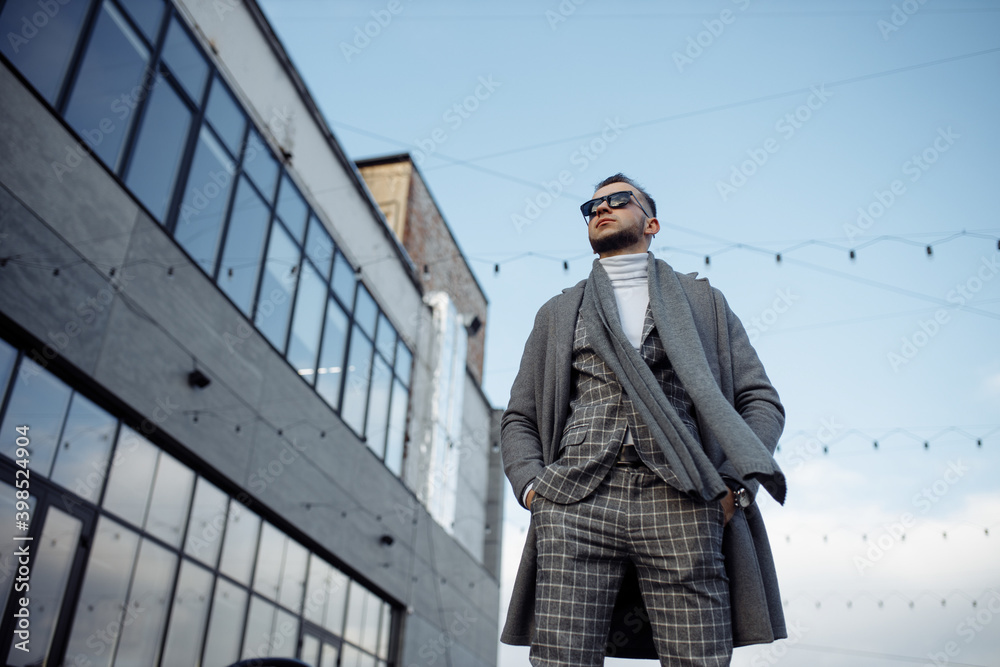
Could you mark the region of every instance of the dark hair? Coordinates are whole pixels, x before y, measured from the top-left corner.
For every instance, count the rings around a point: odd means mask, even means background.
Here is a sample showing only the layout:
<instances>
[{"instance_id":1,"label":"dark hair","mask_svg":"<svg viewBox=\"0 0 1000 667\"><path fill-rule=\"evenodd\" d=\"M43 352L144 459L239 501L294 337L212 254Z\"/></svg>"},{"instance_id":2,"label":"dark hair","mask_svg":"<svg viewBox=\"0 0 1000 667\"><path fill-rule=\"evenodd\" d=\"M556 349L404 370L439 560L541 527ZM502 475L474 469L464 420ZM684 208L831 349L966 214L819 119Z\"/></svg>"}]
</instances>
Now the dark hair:
<instances>
[{"instance_id":1,"label":"dark hair","mask_svg":"<svg viewBox=\"0 0 1000 667\"><path fill-rule=\"evenodd\" d=\"M650 211L650 217L656 217L656 204L652 197L640 186L632 179L619 172L603 180L594 187L595 191L614 183L624 183L631 186L641 194L648 204Z\"/></svg>"}]
</instances>

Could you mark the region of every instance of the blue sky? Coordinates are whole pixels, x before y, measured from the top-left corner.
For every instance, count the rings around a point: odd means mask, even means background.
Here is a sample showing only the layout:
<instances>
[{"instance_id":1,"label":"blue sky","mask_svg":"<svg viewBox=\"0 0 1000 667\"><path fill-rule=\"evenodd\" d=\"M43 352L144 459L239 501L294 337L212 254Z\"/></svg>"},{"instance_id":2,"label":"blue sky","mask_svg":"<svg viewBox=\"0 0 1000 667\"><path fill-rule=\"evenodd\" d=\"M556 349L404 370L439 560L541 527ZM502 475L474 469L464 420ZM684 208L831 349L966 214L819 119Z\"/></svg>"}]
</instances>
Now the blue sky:
<instances>
[{"instance_id":1,"label":"blue sky","mask_svg":"<svg viewBox=\"0 0 1000 667\"><path fill-rule=\"evenodd\" d=\"M419 167L490 299L484 388L495 405L504 406L534 314L543 301L588 275L592 258L578 206L592 195L594 182L620 170L634 177L656 198L663 229L653 243L653 252L682 272L699 272L721 289L748 329L789 414L778 459L790 477L786 507L763 499L793 638L776 646L737 649L734 665L1000 664L1000 493L995 477L1000 459L1000 228L997 179L1000 148L1000 2L985 0L774 2L735 0L656 2L487 2L266 0L261 3L337 137L352 159L420 150ZM528 516L510 499L505 523L504 606ZM502 648L500 665L527 664L523 650Z\"/></svg>"}]
</instances>

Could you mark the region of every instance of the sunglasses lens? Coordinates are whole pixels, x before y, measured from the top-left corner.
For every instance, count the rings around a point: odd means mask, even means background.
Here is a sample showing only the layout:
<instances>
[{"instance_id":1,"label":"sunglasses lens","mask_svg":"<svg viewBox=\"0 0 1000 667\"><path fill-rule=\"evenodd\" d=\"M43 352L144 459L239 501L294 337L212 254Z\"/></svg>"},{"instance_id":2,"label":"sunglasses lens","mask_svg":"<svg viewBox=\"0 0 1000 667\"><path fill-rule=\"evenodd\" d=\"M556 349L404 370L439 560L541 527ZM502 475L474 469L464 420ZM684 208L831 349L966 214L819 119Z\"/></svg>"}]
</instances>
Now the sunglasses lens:
<instances>
[{"instance_id":1,"label":"sunglasses lens","mask_svg":"<svg viewBox=\"0 0 1000 667\"><path fill-rule=\"evenodd\" d=\"M620 192L612 194L608 198L608 203L611 208L621 208L627 205L631 196L631 192Z\"/></svg>"},{"instance_id":2,"label":"sunglasses lens","mask_svg":"<svg viewBox=\"0 0 1000 667\"><path fill-rule=\"evenodd\" d=\"M585 218L590 218L594 214L594 210L601 200L597 199L588 201L581 206L581 210Z\"/></svg>"}]
</instances>

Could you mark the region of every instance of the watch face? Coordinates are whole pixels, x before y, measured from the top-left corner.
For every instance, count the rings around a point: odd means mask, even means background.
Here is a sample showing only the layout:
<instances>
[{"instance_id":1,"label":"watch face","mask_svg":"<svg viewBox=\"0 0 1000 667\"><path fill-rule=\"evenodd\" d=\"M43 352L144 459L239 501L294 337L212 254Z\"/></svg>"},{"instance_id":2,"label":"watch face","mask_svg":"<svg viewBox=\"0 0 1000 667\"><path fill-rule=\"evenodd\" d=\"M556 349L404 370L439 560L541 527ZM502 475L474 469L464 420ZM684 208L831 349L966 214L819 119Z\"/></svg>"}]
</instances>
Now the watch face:
<instances>
[{"instance_id":1,"label":"watch face","mask_svg":"<svg viewBox=\"0 0 1000 667\"><path fill-rule=\"evenodd\" d=\"M740 488L735 494L735 498L738 505L742 508L748 507L751 503L751 499L749 493L745 488Z\"/></svg>"}]
</instances>

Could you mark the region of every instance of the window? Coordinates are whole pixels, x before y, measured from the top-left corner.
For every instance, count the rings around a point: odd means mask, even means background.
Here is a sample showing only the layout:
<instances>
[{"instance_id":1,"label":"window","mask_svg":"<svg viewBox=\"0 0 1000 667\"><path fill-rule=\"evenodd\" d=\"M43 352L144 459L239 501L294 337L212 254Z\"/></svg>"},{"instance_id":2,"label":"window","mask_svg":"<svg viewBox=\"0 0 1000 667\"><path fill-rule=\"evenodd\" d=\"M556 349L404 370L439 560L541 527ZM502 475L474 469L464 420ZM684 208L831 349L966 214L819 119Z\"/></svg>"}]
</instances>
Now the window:
<instances>
[{"instance_id":1,"label":"window","mask_svg":"<svg viewBox=\"0 0 1000 667\"><path fill-rule=\"evenodd\" d=\"M243 167L246 174L251 178L269 204L273 199L279 171L279 165L256 130L251 129L247 138L246 148L243 159Z\"/></svg>"},{"instance_id":2,"label":"window","mask_svg":"<svg viewBox=\"0 0 1000 667\"><path fill-rule=\"evenodd\" d=\"M174 233L175 239L182 245L205 272L211 275L214 270L217 250L236 165L207 126L203 126L199 132L198 144L188 177Z\"/></svg>"},{"instance_id":3,"label":"window","mask_svg":"<svg viewBox=\"0 0 1000 667\"><path fill-rule=\"evenodd\" d=\"M280 224L273 224L255 316L255 325L271 342L280 352L284 352L293 295L296 287L300 256L300 251L298 246Z\"/></svg>"},{"instance_id":4,"label":"window","mask_svg":"<svg viewBox=\"0 0 1000 667\"><path fill-rule=\"evenodd\" d=\"M228 515L219 571L245 585L249 585L254 563L254 559L257 549L258 535L261 523L259 516L244 507L236 501L231 501Z\"/></svg>"},{"instance_id":5,"label":"window","mask_svg":"<svg viewBox=\"0 0 1000 667\"><path fill-rule=\"evenodd\" d=\"M222 537L228 512L228 497L219 489L203 478L199 478L196 485L185 545L184 552L212 568L217 564L222 543Z\"/></svg>"},{"instance_id":6,"label":"window","mask_svg":"<svg viewBox=\"0 0 1000 667\"><path fill-rule=\"evenodd\" d=\"M102 632L107 627L120 628L124 625L123 613L133 566L140 542L139 536L119 523L102 515L99 521L94 538L69 641L67 656L74 660L81 655L96 665L110 666L118 635L114 637Z\"/></svg>"},{"instance_id":7,"label":"window","mask_svg":"<svg viewBox=\"0 0 1000 667\"><path fill-rule=\"evenodd\" d=\"M32 468L32 493L28 504L38 526L32 571L32 647L67 646L62 656L10 649L6 664L26 667L43 657L46 664L134 665L229 664L243 656L310 657L325 665L342 653L358 664L384 665L390 652L391 605L248 508L91 401L27 359L20 358L6 342L0 347L0 400L9 416L29 404L47 408L32 425L32 440L42 441L42 433L60 434L50 481L46 470ZM14 533L13 489L1 481L0 506L9 535ZM10 598L14 577L0 568L0 603ZM83 487L77 483L83 463L94 474ZM3 451L0 466L12 468L11 451ZM3 632L12 631L14 617L0 619ZM10 545L0 544L0 561L10 559ZM5 375L29 380L5 382Z\"/></svg>"},{"instance_id":8,"label":"window","mask_svg":"<svg viewBox=\"0 0 1000 667\"><path fill-rule=\"evenodd\" d=\"M157 76L148 103L142 128L128 171L126 183L158 221L163 222L175 187L181 158L191 124L191 113L170 84L161 76Z\"/></svg>"},{"instance_id":9,"label":"window","mask_svg":"<svg viewBox=\"0 0 1000 667\"><path fill-rule=\"evenodd\" d=\"M148 40L152 42L156 41L165 9L163 0L120 0L122 4Z\"/></svg>"},{"instance_id":10,"label":"window","mask_svg":"<svg viewBox=\"0 0 1000 667\"><path fill-rule=\"evenodd\" d=\"M297 242L301 242L303 238L308 210L306 203L286 172L282 179L277 204L277 214L292 233Z\"/></svg>"},{"instance_id":11,"label":"window","mask_svg":"<svg viewBox=\"0 0 1000 667\"><path fill-rule=\"evenodd\" d=\"M58 613L61 608L82 527L81 520L51 506L47 512L29 582L31 597L31 652L23 652L12 647L8 655L7 664L13 667L25 667L38 664L34 657L38 652L47 653L53 639Z\"/></svg>"},{"instance_id":12,"label":"window","mask_svg":"<svg viewBox=\"0 0 1000 667\"><path fill-rule=\"evenodd\" d=\"M67 386L31 360L23 358L20 372L17 377L0 433L0 453L12 458L16 450L16 426L26 424L30 426L30 437L32 445L31 468L44 474L48 474L55 454L55 450L72 393Z\"/></svg>"},{"instance_id":13,"label":"window","mask_svg":"<svg viewBox=\"0 0 1000 667\"><path fill-rule=\"evenodd\" d=\"M338 251L335 258L333 280L333 288L335 293L345 307L349 310L353 308L356 285L356 279L354 271L345 257L342 253Z\"/></svg>"},{"instance_id":14,"label":"window","mask_svg":"<svg viewBox=\"0 0 1000 667\"><path fill-rule=\"evenodd\" d=\"M164 0L59 0L57 15L39 14L47 25L33 32L21 24L25 16L38 14L38 0L0 0L0 24L12 35L29 35L2 40L4 53L150 213L296 371L396 474L402 469L412 356L332 235L263 138L185 22L184 14ZM48 401L36 425L47 437L36 460L62 485L81 484L83 498L99 501L104 479L81 478L87 466L108 455L108 442L90 441L64 451L56 469L50 470L67 405ZM117 474L106 504L110 513L129 522L147 520L134 515L147 507L121 501L133 497L135 480L151 485L150 471L142 467L130 481ZM165 532L155 535L173 545L182 529L176 517L156 517ZM138 453L123 469L145 464Z\"/></svg>"},{"instance_id":15,"label":"window","mask_svg":"<svg viewBox=\"0 0 1000 667\"><path fill-rule=\"evenodd\" d=\"M287 359L300 375L311 384L314 382L324 309L328 293L327 283L310 263L305 260L302 264L302 273L295 305L295 309L287 355Z\"/></svg>"},{"instance_id":16,"label":"window","mask_svg":"<svg viewBox=\"0 0 1000 667\"><path fill-rule=\"evenodd\" d=\"M73 52L76 47L89 3L78 1L60 5L58 12L42 21L34 19L38 9L37 0L8 0L0 13L0 50L51 104L55 104L59 92Z\"/></svg>"},{"instance_id":17,"label":"window","mask_svg":"<svg viewBox=\"0 0 1000 667\"><path fill-rule=\"evenodd\" d=\"M404 450L406 427L408 396L408 389L398 378L393 384L389 422L387 429L386 451L384 460L387 467L398 476L402 475L402 462Z\"/></svg>"},{"instance_id":18,"label":"window","mask_svg":"<svg viewBox=\"0 0 1000 667\"><path fill-rule=\"evenodd\" d=\"M341 415L345 422L357 433L363 434L369 385L371 376L373 345L362 332L359 326L355 325L352 332L348 359L344 393Z\"/></svg>"},{"instance_id":19,"label":"window","mask_svg":"<svg viewBox=\"0 0 1000 667\"><path fill-rule=\"evenodd\" d=\"M306 249L307 255L319 271L325 282L329 280L334 254L334 246L329 234L314 214L310 218Z\"/></svg>"},{"instance_id":20,"label":"window","mask_svg":"<svg viewBox=\"0 0 1000 667\"><path fill-rule=\"evenodd\" d=\"M174 596L169 628L163 654L163 665L194 665L198 663L207 620L213 580L212 574L207 570L185 559L182 565Z\"/></svg>"},{"instance_id":21,"label":"window","mask_svg":"<svg viewBox=\"0 0 1000 667\"><path fill-rule=\"evenodd\" d=\"M59 443L51 479L91 502L97 502L103 487L104 476L100 472L107 468L118 422L107 413L79 394L73 394L68 416Z\"/></svg>"},{"instance_id":22,"label":"window","mask_svg":"<svg viewBox=\"0 0 1000 667\"><path fill-rule=\"evenodd\" d=\"M245 315L249 315L257 285L267 232L270 210L245 176L240 179L219 271L218 283L221 288Z\"/></svg>"},{"instance_id":23,"label":"window","mask_svg":"<svg viewBox=\"0 0 1000 667\"><path fill-rule=\"evenodd\" d=\"M189 96L196 104L200 103L209 73L208 64L177 19L175 17L171 22L163 47L162 58Z\"/></svg>"},{"instance_id":24,"label":"window","mask_svg":"<svg viewBox=\"0 0 1000 667\"><path fill-rule=\"evenodd\" d=\"M145 44L110 0L104 0L65 112L65 118L89 146L112 170L116 171L126 135L134 119L134 111L144 97L143 77L150 54Z\"/></svg>"},{"instance_id":25,"label":"window","mask_svg":"<svg viewBox=\"0 0 1000 667\"><path fill-rule=\"evenodd\" d=\"M392 373L391 368L381 355L376 354L373 369L371 375L371 386L365 432L367 446L381 459L385 453L386 434L388 425L390 396L392 387Z\"/></svg>"},{"instance_id":26,"label":"window","mask_svg":"<svg viewBox=\"0 0 1000 667\"><path fill-rule=\"evenodd\" d=\"M342 383L349 322L349 318L338 303L333 298L329 297L319 364L317 371L316 388L318 392L332 408L338 409Z\"/></svg>"},{"instance_id":27,"label":"window","mask_svg":"<svg viewBox=\"0 0 1000 667\"><path fill-rule=\"evenodd\" d=\"M205 113L206 117L232 155L238 155L242 144L246 121L245 116L220 78L216 77L213 83Z\"/></svg>"}]
</instances>

